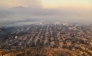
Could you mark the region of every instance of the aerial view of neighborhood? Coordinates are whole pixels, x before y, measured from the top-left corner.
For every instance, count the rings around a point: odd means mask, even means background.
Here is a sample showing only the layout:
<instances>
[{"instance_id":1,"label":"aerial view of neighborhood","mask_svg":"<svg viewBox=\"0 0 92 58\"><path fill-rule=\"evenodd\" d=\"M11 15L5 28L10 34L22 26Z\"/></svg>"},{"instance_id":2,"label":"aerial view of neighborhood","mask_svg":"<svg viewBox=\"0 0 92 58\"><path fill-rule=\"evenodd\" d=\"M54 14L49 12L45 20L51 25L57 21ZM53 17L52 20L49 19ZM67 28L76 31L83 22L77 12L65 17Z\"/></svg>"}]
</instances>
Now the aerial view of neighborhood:
<instances>
[{"instance_id":1,"label":"aerial view of neighborhood","mask_svg":"<svg viewBox=\"0 0 92 58\"><path fill-rule=\"evenodd\" d=\"M28 25L26 26L10 27L4 27L0 28L0 51L1 49L0 53L1 53L0 55L30 55L28 56L33 55L50 55L65 56L65 55L72 56L72 55L77 56L77 55L79 56L81 55L88 56L92 55L92 24L86 25L79 25L75 23L62 23L56 22L51 24L49 23L45 24L47 23L44 23L40 22L40 23Z\"/></svg>"},{"instance_id":2,"label":"aerial view of neighborhood","mask_svg":"<svg viewBox=\"0 0 92 58\"><path fill-rule=\"evenodd\" d=\"M0 0L0 56L92 56L92 0Z\"/></svg>"}]
</instances>

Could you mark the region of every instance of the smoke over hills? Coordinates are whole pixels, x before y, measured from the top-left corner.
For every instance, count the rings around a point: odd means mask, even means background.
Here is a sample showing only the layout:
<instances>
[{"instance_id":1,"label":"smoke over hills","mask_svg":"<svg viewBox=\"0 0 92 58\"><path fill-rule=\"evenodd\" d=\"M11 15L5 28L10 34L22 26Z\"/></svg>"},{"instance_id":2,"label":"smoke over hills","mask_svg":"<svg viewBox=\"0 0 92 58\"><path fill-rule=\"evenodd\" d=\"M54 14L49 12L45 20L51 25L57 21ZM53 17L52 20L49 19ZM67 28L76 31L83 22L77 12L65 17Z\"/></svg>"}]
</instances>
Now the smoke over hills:
<instances>
[{"instance_id":1,"label":"smoke over hills","mask_svg":"<svg viewBox=\"0 0 92 58\"><path fill-rule=\"evenodd\" d=\"M25 20L25 23L27 19L28 20L31 22L35 21L35 22L39 21L52 22L52 21L57 22L92 22L91 18L92 20L92 11L91 10L83 9L85 10L81 9L76 9L78 8L74 9L68 9L67 11L67 8L60 9L56 9L48 8L50 9L37 8L25 7L19 6L19 7L5 8L0 8L0 25L2 23L3 26L3 23L11 23L12 22L17 23L21 23L23 21L24 22Z\"/></svg>"}]
</instances>

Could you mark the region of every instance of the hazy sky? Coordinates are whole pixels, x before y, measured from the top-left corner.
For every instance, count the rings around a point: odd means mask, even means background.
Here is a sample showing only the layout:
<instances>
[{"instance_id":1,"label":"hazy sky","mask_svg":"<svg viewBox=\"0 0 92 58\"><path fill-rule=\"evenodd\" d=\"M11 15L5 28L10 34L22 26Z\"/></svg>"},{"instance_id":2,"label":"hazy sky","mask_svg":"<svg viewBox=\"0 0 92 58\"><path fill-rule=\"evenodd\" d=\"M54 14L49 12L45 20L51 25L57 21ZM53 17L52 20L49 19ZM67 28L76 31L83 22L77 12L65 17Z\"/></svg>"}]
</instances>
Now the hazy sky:
<instances>
[{"instance_id":1,"label":"hazy sky","mask_svg":"<svg viewBox=\"0 0 92 58\"><path fill-rule=\"evenodd\" d=\"M86 7L84 8L88 7L92 7L92 0L42 0L43 6L43 7L47 8L51 8L54 7L52 8L63 7Z\"/></svg>"},{"instance_id":2,"label":"hazy sky","mask_svg":"<svg viewBox=\"0 0 92 58\"><path fill-rule=\"evenodd\" d=\"M35 20L33 19L38 20L44 20L51 21L49 20L56 21L69 21L73 22L74 20L75 22L79 21L77 22L82 21L92 21L92 0L0 0L0 22L3 21L15 21L28 19L32 20L30 19ZM19 6L23 6L24 7L19 7ZM5 8L7 9L4 9Z\"/></svg>"},{"instance_id":3,"label":"hazy sky","mask_svg":"<svg viewBox=\"0 0 92 58\"><path fill-rule=\"evenodd\" d=\"M85 8L92 7L92 0L0 0L0 6L5 7L5 6L8 7L14 7L18 6L31 7L40 7L38 6L42 7L41 6L44 8L56 8L69 7L81 7Z\"/></svg>"},{"instance_id":4,"label":"hazy sky","mask_svg":"<svg viewBox=\"0 0 92 58\"><path fill-rule=\"evenodd\" d=\"M37 7L41 6L41 0L0 0L0 6L3 7L15 7L19 6L28 7Z\"/></svg>"}]
</instances>

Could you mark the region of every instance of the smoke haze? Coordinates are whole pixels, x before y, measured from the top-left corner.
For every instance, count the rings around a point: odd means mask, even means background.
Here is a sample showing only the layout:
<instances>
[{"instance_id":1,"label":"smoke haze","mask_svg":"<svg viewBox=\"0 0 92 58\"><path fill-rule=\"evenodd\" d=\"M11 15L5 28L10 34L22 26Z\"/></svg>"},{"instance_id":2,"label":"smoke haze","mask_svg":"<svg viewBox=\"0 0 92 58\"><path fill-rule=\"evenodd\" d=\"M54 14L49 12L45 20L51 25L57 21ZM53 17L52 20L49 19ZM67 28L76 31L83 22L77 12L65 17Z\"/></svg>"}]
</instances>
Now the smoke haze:
<instances>
[{"instance_id":1,"label":"smoke haze","mask_svg":"<svg viewBox=\"0 0 92 58\"><path fill-rule=\"evenodd\" d=\"M41 21L45 21L50 22L48 21L53 21L57 22L55 21L64 22L92 22L92 9L91 7L86 9L87 8L80 8L76 7L72 8L74 7L60 8L43 8L42 5L41 0L37 1L39 0L23 0L23 1L21 0L17 1L19 0L13 1L15 0L8 0L6 4L5 1L6 0L0 0L0 7L1 5L0 10L0 23L4 23L8 22L6 23L10 22L8 23L13 22L24 22L28 21L33 22ZM9 4L12 3L12 5ZM5 5L6 7L6 8L4 7ZM14 4L17 3L16 5Z\"/></svg>"}]
</instances>

